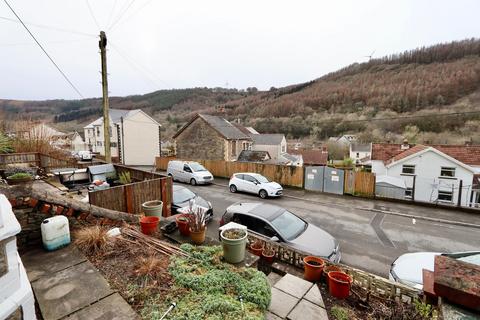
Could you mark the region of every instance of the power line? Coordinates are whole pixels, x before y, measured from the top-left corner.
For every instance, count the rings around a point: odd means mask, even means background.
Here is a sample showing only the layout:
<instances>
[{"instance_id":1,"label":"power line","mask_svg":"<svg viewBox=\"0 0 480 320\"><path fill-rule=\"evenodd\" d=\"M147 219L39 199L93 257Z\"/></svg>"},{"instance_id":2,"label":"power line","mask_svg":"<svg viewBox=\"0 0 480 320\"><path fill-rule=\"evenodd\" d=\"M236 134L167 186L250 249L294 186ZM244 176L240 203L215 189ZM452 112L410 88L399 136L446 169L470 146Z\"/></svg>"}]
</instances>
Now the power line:
<instances>
[{"instance_id":1,"label":"power line","mask_svg":"<svg viewBox=\"0 0 480 320\"><path fill-rule=\"evenodd\" d=\"M82 32L73 30L64 29L52 26L45 25L28 22L24 21L24 23L28 25L33 26L40 28L48 29L57 31L75 34L85 36L92 37L96 38L98 36L96 35ZM0 19L7 21L18 23L22 23L19 21L11 18L0 16Z\"/></svg>"},{"instance_id":2,"label":"power line","mask_svg":"<svg viewBox=\"0 0 480 320\"><path fill-rule=\"evenodd\" d=\"M360 122L381 121L395 120L408 119L419 118L434 117L451 116L455 116L473 114L480 113L480 111L470 111L466 112L444 113L440 113L425 115L421 115L403 116L399 117L379 118L364 119L350 120L342 120L339 122L346 123Z\"/></svg>"},{"instance_id":3,"label":"power line","mask_svg":"<svg viewBox=\"0 0 480 320\"><path fill-rule=\"evenodd\" d=\"M110 24L111 20L116 7L118 0L115 0L111 10L107 21L106 27L107 29Z\"/></svg>"},{"instance_id":4,"label":"power line","mask_svg":"<svg viewBox=\"0 0 480 320\"><path fill-rule=\"evenodd\" d=\"M154 0L149 0L142 5L134 12L128 16L124 19L123 20L120 24L124 23L129 20L134 16L140 12L144 8L152 2Z\"/></svg>"},{"instance_id":5,"label":"power line","mask_svg":"<svg viewBox=\"0 0 480 320\"><path fill-rule=\"evenodd\" d=\"M132 0L120 14L117 18L108 29L107 31L109 31L114 28L116 24L120 21L124 14L125 14L135 1L136 0Z\"/></svg>"},{"instance_id":6,"label":"power line","mask_svg":"<svg viewBox=\"0 0 480 320\"><path fill-rule=\"evenodd\" d=\"M101 30L101 28L96 18L92 9L88 0L85 0L86 3L89 10L90 14L92 17L95 23L99 30Z\"/></svg>"},{"instance_id":7,"label":"power line","mask_svg":"<svg viewBox=\"0 0 480 320\"><path fill-rule=\"evenodd\" d=\"M3 0L17 18L30 35L45 54L70 85L78 94L83 100L84 97L71 81L69 79L66 75L55 62L53 59L47 52L31 32L14 10L7 1L8 0Z\"/></svg>"}]
</instances>

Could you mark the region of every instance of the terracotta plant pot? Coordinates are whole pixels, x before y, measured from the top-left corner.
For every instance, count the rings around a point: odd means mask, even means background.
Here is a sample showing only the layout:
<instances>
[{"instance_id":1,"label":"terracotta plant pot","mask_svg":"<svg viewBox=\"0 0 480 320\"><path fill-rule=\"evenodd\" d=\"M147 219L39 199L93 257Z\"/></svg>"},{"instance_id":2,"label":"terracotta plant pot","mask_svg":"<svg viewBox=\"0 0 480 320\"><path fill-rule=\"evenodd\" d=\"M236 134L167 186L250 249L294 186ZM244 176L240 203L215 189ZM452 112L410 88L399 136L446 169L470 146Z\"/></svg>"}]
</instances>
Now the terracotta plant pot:
<instances>
[{"instance_id":1,"label":"terracotta plant pot","mask_svg":"<svg viewBox=\"0 0 480 320\"><path fill-rule=\"evenodd\" d=\"M185 236L189 236L190 234L189 226L188 225L188 221L185 216L185 214L181 214L176 217L176 223L178 228L181 235Z\"/></svg>"},{"instance_id":2,"label":"terracotta plant pot","mask_svg":"<svg viewBox=\"0 0 480 320\"><path fill-rule=\"evenodd\" d=\"M158 229L159 217L155 216L143 216L140 220L141 229L142 233L147 234L145 235L150 235L154 234L157 230Z\"/></svg>"},{"instance_id":3,"label":"terracotta plant pot","mask_svg":"<svg viewBox=\"0 0 480 320\"><path fill-rule=\"evenodd\" d=\"M304 278L305 280L315 282L320 280L321 278L323 268L325 264L324 260L321 258L313 256L307 256L303 258L304 266Z\"/></svg>"},{"instance_id":4,"label":"terracotta plant pot","mask_svg":"<svg viewBox=\"0 0 480 320\"><path fill-rule=\"evenodd\" d=\"M328 285L328 273L332 271L336 271L343 272L340 268L334 265L325 265L322 271L322 275L321 277L323 282L324 280L327 285Z\"/></svg>"},{"instance_id":5,"label":"terracotta plant pot","mask_svg":"<svg viewBox=\"0 0 480 320\"><path fill-rule=\"evenodd\" d=\"M266 263L271 264L273 263L275 254L275 251L270 249L271 250L264 249L262 252L262 257Z\"/></svg>"},{"instance_id":6,"label":"terracotta plant pot","mask_svg":"<svg viewBox=\"0 0 480 320\"><path fill-rule=\"evenodd\" d=\"M201 231L195 232L190 229L189 228L190 236L190 237L193 243L199 245L204 243L205 239L206 229L207 229L206 227Z\"/></svg>"},{"instance_id":7,"label":"terracotta plant pot","mask_svg":"<svg viewBox=\"0 0 480 320\"><path fill-rule=\"evenodd\" d=\"M263 249L263 244L255 242L250 245L250 249L251 253L257 256L262 256L262 252L264 248Z\"/></svg>"},{"instance_id":8,"label":"terracotta plant pot","mask_svg":"<svg viewBox=\"0 0 480 320\"><path fill-rule=\"evenodd\" d=\"M352 281L352 278L344 272L334 271L328 272L329 294L338 299L344 299L348 297L350 293L350 289Z\"/></svg>"}]
</instances>

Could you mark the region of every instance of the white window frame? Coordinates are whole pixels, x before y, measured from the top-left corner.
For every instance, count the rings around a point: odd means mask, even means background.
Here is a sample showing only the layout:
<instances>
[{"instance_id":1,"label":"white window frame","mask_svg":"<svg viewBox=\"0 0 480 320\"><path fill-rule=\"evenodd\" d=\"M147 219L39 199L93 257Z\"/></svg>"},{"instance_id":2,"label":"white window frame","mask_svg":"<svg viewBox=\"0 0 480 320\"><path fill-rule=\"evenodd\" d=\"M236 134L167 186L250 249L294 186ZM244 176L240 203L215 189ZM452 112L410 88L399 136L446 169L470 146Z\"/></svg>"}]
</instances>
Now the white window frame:
<instances>
[{"instance_id":1,"label":"white window frame","mask_svg":"<svg viewBox=\"0 0 480 320\"><path fill-rule=\"evenodd\" d=\"M409 200L413 199L413 188L409 187L408 186L405 190L405 199L409 199Z\"/></svg>"},{"instance_id":2,"label":"white window frame","mask_svg":"<svg viewBox=\"0 0 480 320\"><path fill-rule=\"evenodd\" d=\"M446 202L450 203L453 202L453 197L454 195L452 191L442 190L440 190L439 189L437 198L439 202ZM442 194L443 195L448 195L450 196L450 200L442 199L440 199L440 195Z\"/></svg>"},{"instance_id":3,"label":"white window frame","mask_svg":"<svg viewBox=\"0 0 480 320\"><path fill-rule=\"evenodd\" d=\"M402 174L405 175L415 175L415 165L411 165L405 164L403 165L402 166ZM412 171L414 172L405 172L405 169L413 169Z\"/></svg>"},{"instance_id":4,"label":"white window frame","mask_svg":"<svg viewBox=\"0 0 480 320\"><path fill-rule=\"evenodd\" d=\"M440 177L445 178L455 178L455 174L456 168L454 167L441 167L440 173ZM452 175L446 175L445 176L444 171L447 172L452 172Z\"/></svg>"}]
</instances>

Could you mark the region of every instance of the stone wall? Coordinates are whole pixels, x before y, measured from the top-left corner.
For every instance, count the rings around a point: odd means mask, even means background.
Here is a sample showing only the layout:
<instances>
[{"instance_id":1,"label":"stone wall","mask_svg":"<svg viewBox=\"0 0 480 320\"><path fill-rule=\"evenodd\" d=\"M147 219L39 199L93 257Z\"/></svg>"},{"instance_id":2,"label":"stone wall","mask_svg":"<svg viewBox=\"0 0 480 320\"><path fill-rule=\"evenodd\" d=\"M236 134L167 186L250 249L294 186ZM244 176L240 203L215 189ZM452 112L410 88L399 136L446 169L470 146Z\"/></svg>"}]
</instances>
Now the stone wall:
<instances>
[{"instance_id":1,"label":"stone wall","mask_svg":"<svg viewBox=\"0 0 480 320\"><path fill-rule=\"evenodd\" d=\"M203 119L198 118L182 131L179 136L175 139L176 143L177 157L181 159L195 159L218 160L225 160L225 145L223 137L206 123Z\"/></svg>"}]
</instances>

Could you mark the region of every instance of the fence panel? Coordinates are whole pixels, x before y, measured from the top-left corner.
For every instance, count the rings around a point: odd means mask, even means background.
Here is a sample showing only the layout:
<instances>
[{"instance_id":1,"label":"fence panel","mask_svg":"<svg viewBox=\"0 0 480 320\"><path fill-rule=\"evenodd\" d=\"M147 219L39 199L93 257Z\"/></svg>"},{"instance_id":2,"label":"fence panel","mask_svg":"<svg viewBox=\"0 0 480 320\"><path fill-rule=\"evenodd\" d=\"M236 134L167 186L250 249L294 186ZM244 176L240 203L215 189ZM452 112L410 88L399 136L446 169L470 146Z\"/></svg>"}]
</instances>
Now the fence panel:
<instances>
[{"instance_id":1,"label":"fence panel","mask_svg":"<svg viewBox=\"0 0 480 320\"><path fill-rule=\"evenodd\" d=\"M368 172L355 172L354 175L354 195L357 195L367 197L374 197L375 193L375 174Z\"/></svg>"},{"instance_id":2,"label":"fence panel","mask_svg":"<svg viewBox=\"0 0 480 320\"><path fill-rule=\"evenodd\" d=\"M322 166L312 166L310 167L305 167L305 180L304 185L306 190L317 191L322 192L323 190L323 185L324 167Z\"/></svg>"},{"instance_id":3,"label":"fence panel","mask_svg":"<svg viewBox=\"0 0 480 320\"><path fill-rule=\"evenodd\" d=\"M338 194L342 195L344 191L344 170L329 167L325 167L324 173L323 186L323 191L329 193Z\"/></svg>"},{"instance_id":4,"label":"fence panel","mask_svg":"<svg viewBox=\"0 0 480 320\"><path fill-rule=\"evenodd\" d=\"M349 194L353 195L355 192L355 178L354 171L352 170L345 170L345 174L344 191L345 194Z\"/></svg>"},{"instance_id":5,"label":"fence panel","mask_svg":"<svg viewBox=\"0 0 480 320\"><path fill-rule=\"evenodd\" d=\"M194 160L200 163L216 177L230 178L234 172L255 172L263 175L268 178L286 186L302 187L304 174L303 171L303 167L287 166L268 164L241 162L230 162L218 160ZM167 158L161 157L156 157L156 168L162 170L166 170L169 161L176 159L171 157Z\"/></svg>"},{"instance_id":6,"label":"fence panel","mask_svg":"<svg viewBox=\"0 0 480 320\"><path fill-rule=\"evenodd\" d=\"M0 157L0 167L4 168L8 166L9 165L22 165L20 164L31 166L39 166L40 163L39 154L35 152L30 152L28 153L21 153L1 154Z\"/></svg>"},{"instance_id":7,"label":"fence panel","mask_svg":"<svg viewBox=\"0 0 480 320\"><path fill-rule=\"evenodd\" d=\"M172 188L171 179L165 177L157 179L148 180L110 188L108 189L89 192L89 200L90 204L109 209L136 214L140 214L142 211L142 203L153 200L162 200L164 203L163 212L163 216L169 216L171 212Z\"/></svg>"}]
</instances>

